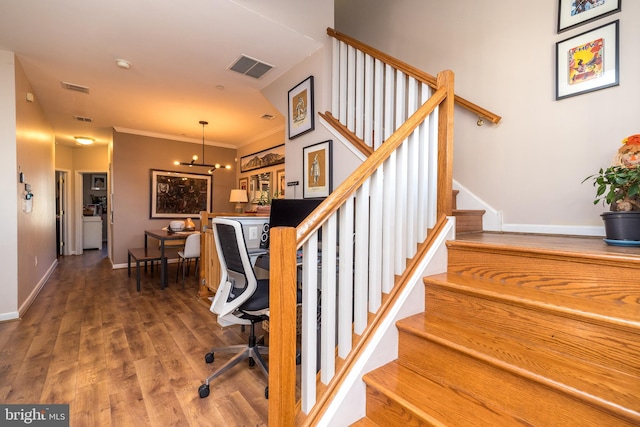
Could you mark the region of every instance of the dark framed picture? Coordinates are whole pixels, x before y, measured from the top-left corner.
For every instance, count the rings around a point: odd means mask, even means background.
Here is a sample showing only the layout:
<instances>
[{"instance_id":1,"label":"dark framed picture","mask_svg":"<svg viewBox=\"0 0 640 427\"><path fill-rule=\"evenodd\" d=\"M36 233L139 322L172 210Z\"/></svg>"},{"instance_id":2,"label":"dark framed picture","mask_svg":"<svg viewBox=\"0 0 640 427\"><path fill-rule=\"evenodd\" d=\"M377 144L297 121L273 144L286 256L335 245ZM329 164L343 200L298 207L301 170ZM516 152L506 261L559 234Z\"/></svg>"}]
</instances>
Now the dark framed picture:
<instances>
[{"instance_id":1,"label":"dark framed picture","mask_svg":"<svg viewBox=\"0 0 640 427\"><path fill-rule=\"evenodd\" d=\"M610 23L562 41L556 44L556 100L619 85L619 20Z\"/></svg>"},{"instance_id":2,"label":"dark framed picture","mask_svg":"<svg viewBox=\"0 0 640 427\"><path fill-rule=\"evenodd\" d=\"M90 176L91 182L91 190L106 190L106 176L104 175L92 175Z\"/></svg>"},{"instance_id":3,"label":"dark framed picture","mask_svg":"<svg viewBox=\"0 0 640 427\"><path fill-rule=\"evenodd\" d=\"M248 191L248 181L249 181L248 177L244 177L246 178L240 178L239 180L239 184L238 188L243 190Z\"/></svg>"},{"instance_id":4,"label":"dark framed picture","mask_svg":"<svg viewBox=\"0 0 640 427\"><path fill-rule=\"evenodd\" d=\"M326 197L332 192L332 139L312 145L303 148L303 168L304 172L303 185L303 198L313 198Z\"/></svg>"},{"instance_id":5,"label":"dark framed picture","mask_svg":"<svg viewBox=\"0 0 640 427\"><path fill-rule=\"evenodd\" d=\"M566 31L586 23L599 19L617 12L621 11L621 0L560 0L558 12L558 33Z\"/></svg>"},{"instance_id":6,"label":"dark framed picture","mask_svg":"<svg viewBox=\"0 0 640 427\"><path fill-rule=\"evenodd\" d=\"M293 139L303 134L314 130L314 114L313 75L309 77L297 85L288 92L288 129L289 139Z\"/></svg>"},{"instance_id":7,"label":"dark framed picture","mask_svg":"<svg viewBox=\"0 0 640 427\"><path fill-rule=\"evenodd\" d=\"M275 189L276 198L284 198L285 196L285 190L286 186L285 177L285 169L276 170Z\"/></svg>"},{"instance_id":8,"label":"dark framed picture","mask_svg":"<svg viewBox=\"0 0 640 427\"><path fill-rule=\"evenodd\" d=\"M212 204L212 176L207 174L197 174L155 170L151 170L150 213L150 218L182 218L199 215L201 211L211 212Z\"/></svg>"},{"instance_id":9,"label":"dark framed picture","mask_svg":"<svg viewBox=\"0 0 640 427\"><path fill-rule=\"evenodd\" d=\"M285 145L284 144L274 147L255 153L242 157L240 161L240 172L242 173L254 170L285 163Z\"/></svg>"}]
</instances>

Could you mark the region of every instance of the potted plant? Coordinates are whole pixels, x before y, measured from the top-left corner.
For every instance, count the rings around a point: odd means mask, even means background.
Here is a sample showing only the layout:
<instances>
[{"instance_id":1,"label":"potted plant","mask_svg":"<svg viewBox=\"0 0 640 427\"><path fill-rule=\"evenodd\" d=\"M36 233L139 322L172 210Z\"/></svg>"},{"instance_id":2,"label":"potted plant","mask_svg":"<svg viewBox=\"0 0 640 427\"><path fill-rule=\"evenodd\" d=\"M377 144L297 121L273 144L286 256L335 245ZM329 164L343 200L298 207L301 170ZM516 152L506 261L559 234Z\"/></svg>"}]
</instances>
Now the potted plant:
<instances>
[{"instance_id":1,"label":"potted plant","mask_svg":"<svg viewBox=\"0 0 640 427\"><path fill-rule=\"evenodd\" d=\"M605 169L601 168L599 172L586 178L583 182L591 180L596 188L596 196L593 204L603 203L610 206L610 211L602 214L606 236L605 243L613 245L640 245L640 133L624 139L613 166L609 166Z\"/></svg>"}]
</instances>

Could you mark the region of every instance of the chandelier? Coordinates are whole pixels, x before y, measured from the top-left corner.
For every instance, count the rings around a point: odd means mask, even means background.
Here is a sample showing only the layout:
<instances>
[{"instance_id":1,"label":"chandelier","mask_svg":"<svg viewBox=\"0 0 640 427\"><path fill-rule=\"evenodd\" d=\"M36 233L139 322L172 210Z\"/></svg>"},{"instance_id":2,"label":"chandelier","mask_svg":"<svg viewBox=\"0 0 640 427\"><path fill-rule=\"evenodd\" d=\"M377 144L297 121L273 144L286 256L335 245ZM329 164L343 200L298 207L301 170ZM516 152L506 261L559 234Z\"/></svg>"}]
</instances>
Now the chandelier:
<instances>
[{"instance_id":1,"label":"chandelier","mask_svg":"<svg viewBox=\"0 0 640 427\"><path fill-rule=\"evenodd\" d=\"M229 170L232 166L228 165L223 166L218 163L214 164L209 164L205 163L205 143L204 128L209 122L202 120L198 123L202 125L202 159L201 163L197 163L198 155L193 155L191 162L183 162L175 161L174 164L179 166L200 167L206 167L210 168L207 173L211 174L217 169L224 168Z\"/></svg>"}]
</instances>

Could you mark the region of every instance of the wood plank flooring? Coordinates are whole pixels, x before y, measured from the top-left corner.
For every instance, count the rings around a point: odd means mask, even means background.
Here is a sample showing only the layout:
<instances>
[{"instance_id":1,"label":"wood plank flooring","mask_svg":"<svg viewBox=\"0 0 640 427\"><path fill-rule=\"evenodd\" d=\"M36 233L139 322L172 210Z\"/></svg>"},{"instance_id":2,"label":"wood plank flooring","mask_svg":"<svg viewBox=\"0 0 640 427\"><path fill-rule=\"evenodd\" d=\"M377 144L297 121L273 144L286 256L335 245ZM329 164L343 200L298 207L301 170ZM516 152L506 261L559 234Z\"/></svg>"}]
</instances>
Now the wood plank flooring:
<instances>
[{"instance_id":1,"label":"wood plank flooring","mask_svg":"<svg viewBox=\"0 0 640 427\"><path fill-rule=\"evenodd\" d=\"M197 284L193 274L188 278L185 289L175 282L175 264L169 267L169 289L159 290L159 270L141 274L141 293L136 292L135 269L129 279L126 269L113 270L103 251L85 251L84 255L61 257L57 268L22 320L0 323L0 402L12 404L70 403L70 426L267 426L268 402L263 396L267 381L260 371L243 363L212 382L210 396L202 400L198 395L198 388L215 367L219 366L230 356L220 354L212 365L205 363L204 356L211 347L245 343L248 336L237 327L220 328L206 305L196 298Z\"/></svg>"}]
</instances>

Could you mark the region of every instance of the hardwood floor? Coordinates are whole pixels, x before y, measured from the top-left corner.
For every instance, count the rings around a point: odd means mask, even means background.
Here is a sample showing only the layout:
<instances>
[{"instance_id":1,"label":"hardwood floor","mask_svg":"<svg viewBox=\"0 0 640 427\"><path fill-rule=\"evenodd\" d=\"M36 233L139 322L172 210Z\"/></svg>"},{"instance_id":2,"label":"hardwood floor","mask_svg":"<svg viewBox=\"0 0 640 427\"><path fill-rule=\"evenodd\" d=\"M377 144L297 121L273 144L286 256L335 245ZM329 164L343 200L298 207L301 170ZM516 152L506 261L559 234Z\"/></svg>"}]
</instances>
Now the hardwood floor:
<instances>
[{"instance_id":1,"label":"hardwood floor","mask_svg":"<svg viewBox=\"0 0 640 427\"><path fill-rule=\"evenodd\" d=\"M142 273L140 293L136 292L135 269L129 279L126 269L113 270L103 251L86 251L83 256L59 257L59 265L22 320L0 323L0 402L11 404L70 403L70 426L267 426L268 401L263 396L268 381L258 370L243 363L212 382L210 396L202 400L198 395L198 387L214 368L221 365L229 356L220 354L212 365L205 363L204 356L212 346L246 343L246 335L238 327L220 328L206 305L196 298L197 284L193 274L188 278L185 289L175 282L175 264L169 267L170 286L164 290L159 290L159 271Z\"/></svg>"}]
</instances>

